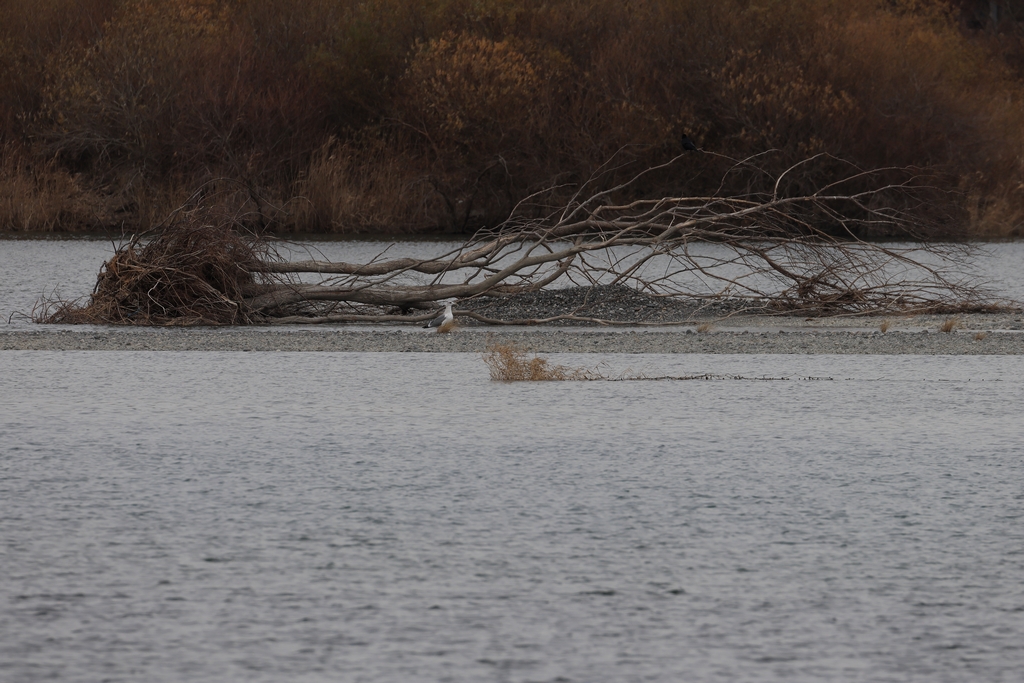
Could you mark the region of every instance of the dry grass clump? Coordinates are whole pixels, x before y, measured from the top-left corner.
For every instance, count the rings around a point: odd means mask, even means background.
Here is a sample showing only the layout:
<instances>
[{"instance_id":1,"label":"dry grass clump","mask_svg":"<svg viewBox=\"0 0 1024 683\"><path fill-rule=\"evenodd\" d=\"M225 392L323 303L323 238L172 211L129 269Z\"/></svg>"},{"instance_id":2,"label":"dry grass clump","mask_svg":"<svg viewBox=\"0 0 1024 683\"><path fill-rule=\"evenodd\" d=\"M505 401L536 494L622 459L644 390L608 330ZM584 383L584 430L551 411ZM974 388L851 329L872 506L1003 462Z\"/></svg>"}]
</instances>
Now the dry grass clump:
<instances>
[{"instance_id":1,"label":"dry grass clump","mask_svg":"<svg viewBox=\"0 0 1024 683\"><path fill-rule=\"evenodd\" d=\"M379 140L364 141L359 144L339 140L333 136L313 153L309 165L293 186L293 197L286 208L285 227L290 231L301 233L331 232L352 234L377 230L386 225L394 232L413 232L423 220L441 226L447 221L448 208L430 183L424 181L422 171L415 164L415 160L403 157L386 148Z\"/></svg>"},{"instance_id":2,"label":"dry grass clump","mask_svg":"<svg viewBox=\"0 0 1024 683\"><path fill-rule=\"evenodd\" d=\"M610 377L594 370L553 365L543 358L537 356L529 357L526 351L512 344L503 344L492 342L487 345L483 359L489 368L492 381L594 381L598 380L613 381L700 381L723 380L746 381L785 381L791 379L787 377L728 375L709 373L675 376L650 376L644 373L628 372L616 377ZM831 380L831 377L802 377L801 380L808 381Z\"/></svg>"},{"instance_id":3,"label":"dry grass clump","mask_svg":"<svg viewBox=\"0 0 1024 683\"><path fill-rule=\"evenodd\" d=\"M883 319L879 326L879 330L884 334L890 329L892 322L890 319L886 318L887 319Z\"/></svg>"},{"instance_id":4,"label":"dry grass clump","mask_svg":"<svg viewBox=\"0 0 1024 683\"><path fill-rule=\"evenodd\" d=\"M713 324L709 322L705 322L698 324L696 328L696 332L701 333L706 333L711 332L714 328Z\"/></svg>"},{"instance_id":5,"label":"dry grass clump","mask_svg":"<svg viewBox=\"0 0 1024 683\"><path fill-rule=\"evenodd\" d=\"M529 357L526 351L512 344L503 344L492 342L487 345L483 360L489 367L491 379L495 381L572 381L605 379L600 374L584 368L573 368L552 364L547 360L538 356Z\"/></svg>"},{"instance_id":6,"label":"dry grass clump","mask_svg":"<svg viewBox=\"0 0 1024 683\"><path fill-rule=\"evenodd\" d=\"M52 160L45 162L32 161L25 152L12 143L0 146L0 226L8 230L19 232L50 232L58 230L94 229L105 225L111 212L109 202L82 187L81 179L74 176Z\"/></svg>"},{"instance_id":7,"label":"dry grass clump","mask_svg":"<svg viewBox=\"0 0 1024 683\"><path fill-rule=\"evenodd\" d=\"M239 324L253 322L244 302L245 293L258 284L246 266L260 259L265 250L255 238L244 236L225 223L213 224L191 217L169 227L156 237L148 240L135 236L118 248L113 256L104 265L89 301L82 306L76 301L52 301L40 303L33 315L34 320L41 323L151 325L174 326Z\"/></svg>"},{"instance_id":8,"label":"dry grass clump","mask_svg":"<svg viewBox=\"0 0 1024 683\"><path fill-rule=\"evenodd\" d=\"M977 341L981 341L988 337L988 331L979 331L974 335L974 339Z\"/></svg>"},{"instance_id":9,"label":"dry grass clump","mask_svg":"<svg viewBox=\"0 0 1024 683\"><path fill-rule=\"evenodd\" d=\"M959 317L954 316L946 319L939 325L939 331L946 333L951 333L961 325L961 321Z\"/></svg>"}]
</instances>

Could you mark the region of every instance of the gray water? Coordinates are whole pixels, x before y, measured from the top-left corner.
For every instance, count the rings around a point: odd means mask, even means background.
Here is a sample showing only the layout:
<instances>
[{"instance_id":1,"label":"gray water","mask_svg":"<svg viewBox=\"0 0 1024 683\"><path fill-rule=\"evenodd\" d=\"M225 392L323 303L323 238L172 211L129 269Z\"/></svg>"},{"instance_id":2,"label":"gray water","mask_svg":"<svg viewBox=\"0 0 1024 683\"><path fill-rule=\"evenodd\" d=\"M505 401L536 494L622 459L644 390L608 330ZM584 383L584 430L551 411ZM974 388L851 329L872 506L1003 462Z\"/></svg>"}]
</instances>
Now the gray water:
<instances>
[{"instance_id":1,"label":"gray water","mask_svg":"<svg viewBox=\"0 0 1024 683\"><path fill-rule=\"evenodd\" d=\"M820 356L551 356L555 362L674 375L708 373L789 379L696 381L495 383L476 354L194 353L0 351L0 681L26 681L1017 681L1024 667L1024 472L1020 409L1024 395L1024 357Z\"/></svg>"}]
</instances>

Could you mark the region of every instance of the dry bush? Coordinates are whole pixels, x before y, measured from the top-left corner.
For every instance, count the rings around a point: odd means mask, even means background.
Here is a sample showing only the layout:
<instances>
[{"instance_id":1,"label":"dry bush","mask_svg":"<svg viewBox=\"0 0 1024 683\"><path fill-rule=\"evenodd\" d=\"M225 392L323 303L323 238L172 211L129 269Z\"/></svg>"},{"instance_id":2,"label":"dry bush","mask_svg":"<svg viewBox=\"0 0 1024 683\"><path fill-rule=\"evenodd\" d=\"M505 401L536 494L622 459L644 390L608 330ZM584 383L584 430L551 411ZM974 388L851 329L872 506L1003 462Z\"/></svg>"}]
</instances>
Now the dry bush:
<instances>
[{"instance_id":1,"label":"dry bush","mask_svg":"<svg viewBox=\"0 0 1024 683\"><path fill-rule=\"evenodd\" d=\"M729 103L718 122L739 130L731 143L739 149L751 150L790 147L789 152L798 156L807 157L824 152L836 153L834 141L853 113L856 105L848 92L834 90L831 83L813 78L806 65L756 51L736 49L724 65L714 76L720 83L722 97Z\"/></svg>"},{"instance_id":2,"label":"dry bush","mask_svg":"<svg viewBox=\"0 0 1024 683\"><path fill-rule=\"evenodd\" d=\"M48 75L46 67L51 56L61 51L88 44L95 38L99 28L113 13L119 0L81 0L72 4L62 0L4 0L0 5L0 141L23 137L31 133Z\"/></svg>"},{"instance_id":3,"label":"dry bush","mask_svg":"<svg viewBox=\"0 0 1024 683\"><path fill-rule=\"evenodd\" d=\"M951 333L961 325L961 319L958 317L951 317L943 321L938 328L942 333Z\"/></svg>"},{"instance_id":4,"label":"dry bush","mask_svg":"<svg viewBox=\"0 0 1024 683\"><path fill-rule=\"evenodd\" d=\"M49 145L69 163L96 172L119 167L123 174L160 178L210 168L240 178L286 177L297 170L304 149L310 147L309 133L319 134L317 104L305 82L291 74L291 64L278 64L259 53L253 36L228 4L214 0L177 0L173 3L137 0L125 2L104 26L101 38L83 48L66 50L52 56L48 65L49 85L43 92L42 113Z\"/></svg>"},{"instance_id":5,"label":"dry bush","mask_svg":"<svg viewBox=\"0 0 1024 683\"><path fill-rule=\"evenodd\" d=\"M565 133L565 90L572 82L572 65L556 48L511 36L498 40L475 34L448 32L439 37L417 44L395 98L404 131L412 132L408 142L420 156L447 208L447 228L464 231L495 225L506 218L518 201L535 190L538 180L545 182L559 173L560 165L553 151Z\"/></svg>"},{"instance_id":6,"label":"dry bush","mask_svg":"<svg viewBox=\"0 0 1024 683\"><path fill-rule=\"evenodd\" d=\"M52 160L45 162L33 161L12 143L0 146L0 224L10 231L25 232L42 232L92 230L113 224L114 207L108 199L82 186L81 178L72 175Z\"/></svg>"},{"instance_id":7,"label":"dry bush","mask_svg":"<svg viewBox=\"0 0 1024 683\"><path fill-rule=\"evenodd\" d=\"M490 341L482 358L489 368L492 381L555 381L604 379L598 373L582 368L573 368L552 364L545 359L538 356L529 357L526 351L512 344L504 344Z\"/></svg>"},{"instance_id":8,"label":"dry bush","mask_svg":"<svg viewBox=\"0 0 1024 683\"><path fill-rule=\"evenodd\" d=\"M975 190L965 198L970 237L978 239L1012 239L1024 236L1024 184L1014 187L1006 185L985 193Z\"/></svg>"},{"instance_id":9,"label":"dry bush","mask_svg":"<svg viewBox=\"0 0 1024 683\"><path fill-rule=\"evenodd\" d=\"M475 154L496 154L507 148L544 145L547 131L553 118L550 108L558 96L558 92L572 73L568 60L555 49L510 38L498 41L477 35L448 33L440 37L419 45L404 78L405 95L414 108L405 115L418 123L431 145L446 151L470 151Z\"/></svg>"},{"instance_id":10,"label":"dry bush","mask_svg":"<svg viewBox=\"0 0 1024 683\"><path fill-rule=\"evenodd\" d=\"M292 198L287 208L286 228L301 233L354 233L367 232L395 234L412 232L426 221L433 226L445 223L446 207L432 185L425 182L413 163L377 141L369 141L361 145L330 139L313 155L308 169L295 184Z\"/></svg>"},{"instance_id":11,"label":"dry bush","mask_svg":"<svg viewBox=\"0 0 1024 683\"><path fill-rule=\"evenodd\" d=\"M984 331L979 331L974 335L974 339L977 341L981 341L985 339L988 335L988 332Z\"/></svg>"},{"instance_id":12,"label":"dry bush","mask_svg":"<svg viewBox=\"0 0 1024 683\"><path fill-rule=\"evenodd\" d=\"M892 324L892 320L887 318L883 319L879 326L879 330L884 334L889 330Z\"/></svg>"},{"instance_id":13,"label":"dry bush","mask_svg":"<svg viewBox=\"0 0 1024 683\"><path fill-rule=\"evenodd\" d=\"M927 201L911 208L943 217L947 233L968 225L980 236L1014 235L1024 214L1024 174L1018 153L1024 143L1023 30L967 31L959 15L941 0L754 3L743 0L654 2L479 0L309 0L88 0L76 2L10 0L0 5L0 140L45 141L31 153L43 161L58 153L65 169L89 175L89 184L118 197L132 184L127 212L142 212L172 188L226 175L284 203L292 192L304 193L312 204L278 229L341 231L375 229L471 229L499 224L518 201L546 187L560 187L536 202L560 205L615 154L603 178L608 188L679 153L679 135L686 131L706 153L689 154L685 168L651 174L615 199L760 191L784 169L820 150L829 154L787 176L782 193L805 192L837 174L836 157L865 169L913 167L937 189ZM734 161L759 154L763 177L733 174ZM353 156L327 164L323 148L332 139ZM417 180L434 191L410 189Z\"/></svg>"},{"instance_id":14,"label":"dry bush","mask_svg":"<svg viewBox=\"0 0 1024 683\"><path fill-rule=\"evenodd\" d=\"M41 323L152 325L174 326L240 324L254 322L243 300L259 284L247 266L267 258L266 249L259 240L244 235L226 223L212 224L196 214L186 215L152 239L136 236L120 246L103 267L90 300L83 305L76 301L50 301L39 304L32 318Z\"/></svg>"},{"instance_id":15,"label":"dry bush","mask_svg":"<svg viewBox=\"0 0 1024 683\"><path fill-rule=\"evenodd\" d=\"M977 49L958 33L954 24L923 15L878 13L848 22L833 55L839 65L830 75L859 102L859 122L850 131L850 155L874 166L915 164L946 167L959 178L980 171L990 174L1014 172L1014 152L1006 147L1022 141L1020 108L1012 101L1020 95L1020 83L1014 84Z\"/></svg>"},{"instance_id":16,"label":"dry bush","mask_svg":"<svg viewBox=\"0 0 1024 683\"><path fill-rule=\"evenodd\" d=\"M431 31L432 13L428 6L455 6L455 2L437 3L427 0L373 0L369 2L323 2L333 11L302 21L305 26L304 36L314 32L318 39L305 42L305 54L302 63L310 77L322 87L334 133L357 129L376 123L381 117L394 115L394 96L396 85L401 79L417 40L424 40ZM286 3L292 6L290 22L297 23L295 3Z\"/></svg>"}]
</instances>

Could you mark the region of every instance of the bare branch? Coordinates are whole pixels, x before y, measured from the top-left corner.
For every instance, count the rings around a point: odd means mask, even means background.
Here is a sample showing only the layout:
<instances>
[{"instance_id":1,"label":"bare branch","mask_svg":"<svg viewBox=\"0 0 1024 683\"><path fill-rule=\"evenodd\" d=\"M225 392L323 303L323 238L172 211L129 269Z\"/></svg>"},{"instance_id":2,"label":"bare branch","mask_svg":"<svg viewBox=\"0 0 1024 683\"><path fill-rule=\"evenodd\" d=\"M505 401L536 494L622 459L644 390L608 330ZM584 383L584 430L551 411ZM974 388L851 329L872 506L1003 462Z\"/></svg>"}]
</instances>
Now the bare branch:
<instances>
[{"instance_id":1,"label":"bare branch","mask_svg":"<svg viewBox=\"0 0 1024 683\"><path fill-rule=\"evenodd\" d=\"M670 167L676 159L638 174L632 181L585 196L582 187L566 208L545 220L510 219L496 231L486 232L437 257L384 259L384 251L368 263L346 263L315 259L287 262L257 239L208 238L232 226L206 224L193 212L177 214L161 236L146 245L133 237L104 268L84 320L152 324L279 322L419 322L424 317L404 314L408 309L433 307L441 300L507 296L567 285L623 284L659 297L756 300L777 310L816 314L852 314L877 311L966 310L989 305L985 292L963 276L964 246L921 243L898 245L870 242L859 236L880 231L907 236L927 233L920 217L907 209L926 201L912 171L905 168L906 182L891 182L895 168L873 172L853 168L851 174L809 194L782 195L783 183L825 154L792 165L775 178L770 192L737 196L665 197L622 202L613 201L646 174ZM560 311L551 316L507 321L466 310L461 315L486 324L537 324L565 320L609 325L613 321ZM861 187L875 177L878 187L846 194L838 191L847 181ZM192 248L198 242L223 251L213 261ZM734 168L763 174L752 158L737 162ZM73 320L73 307L63 306L55 321ZM147 289L125 296L128 279ZM320 282L303 282L291 275L320 274ZM379 309L335 311L338 304ZM188 313L190 295L198 308Z\"/></svg>"}]
</instances>

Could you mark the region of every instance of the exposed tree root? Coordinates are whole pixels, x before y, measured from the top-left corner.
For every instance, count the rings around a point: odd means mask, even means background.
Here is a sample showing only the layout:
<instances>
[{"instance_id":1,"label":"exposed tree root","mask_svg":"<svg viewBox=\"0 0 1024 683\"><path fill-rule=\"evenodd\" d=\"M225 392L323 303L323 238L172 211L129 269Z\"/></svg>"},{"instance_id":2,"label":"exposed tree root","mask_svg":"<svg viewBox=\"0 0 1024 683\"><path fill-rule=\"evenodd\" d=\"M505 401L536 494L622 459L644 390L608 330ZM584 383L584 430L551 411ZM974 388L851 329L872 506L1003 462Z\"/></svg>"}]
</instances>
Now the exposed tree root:
<instances>
[{"instance_id":1,"label":"exposed tree root","mask_svg":"<svg viewBox=\"0 0 1024 683\"><path fill-rule=\"evenodd\" d=\"M236 325L257 322L258 314L245 301L259 285L260 275L252 271L251 264L263 262L269 255L265 245L242 234L229 225L214 225L187 219L172 225L151 240L144 241L136 235L119 247L112 258L104 264L93 292L87 302L59 300L39 303L32 317L40 322L73 324L90 323L140 325Z\"/></svg>"}]
</instances>

